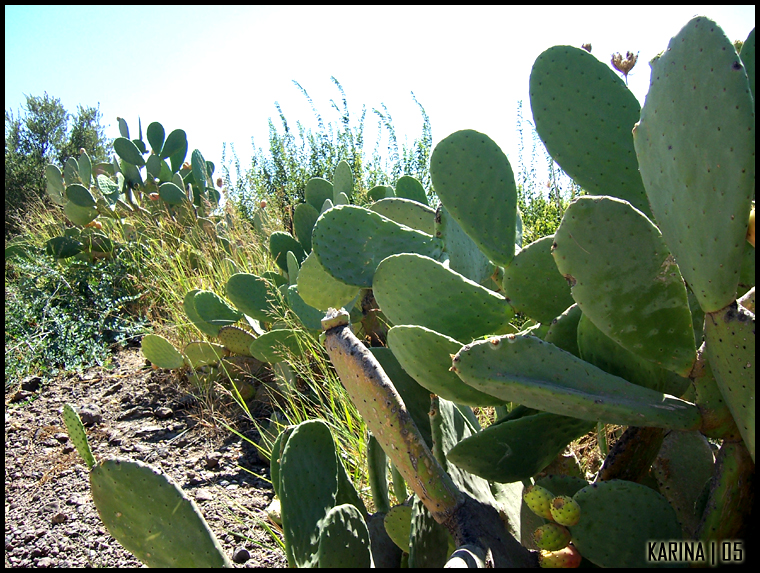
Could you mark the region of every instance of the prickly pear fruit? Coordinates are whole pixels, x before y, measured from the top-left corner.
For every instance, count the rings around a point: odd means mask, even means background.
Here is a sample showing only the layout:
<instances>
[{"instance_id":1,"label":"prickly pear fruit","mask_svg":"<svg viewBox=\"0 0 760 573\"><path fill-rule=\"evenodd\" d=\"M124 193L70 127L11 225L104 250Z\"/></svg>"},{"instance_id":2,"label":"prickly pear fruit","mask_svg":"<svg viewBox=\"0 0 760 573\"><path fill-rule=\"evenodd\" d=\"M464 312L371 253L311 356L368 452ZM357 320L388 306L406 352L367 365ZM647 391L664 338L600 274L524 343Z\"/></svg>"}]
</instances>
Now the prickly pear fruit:
<instances>
[{"instance_id":1,"label":"prickly pear fruit","mask_svg":"<svg viewBox=\"0 0 760 573\"><path fill-rule=\"evenodd\" d=\"M571 534L567 528L556 523L551 522L542 525L536 529L533 535L534 540L538 548L549 551L557 551L567 546L571 539Z\"/></svg>"},{"instance_id":2,"label":"prickly pear fruit","mask_svg":"<svg viewBox=\"0 0 760 573\"><path fill-rule=\"evenodd\" d=\"M539 563L541 568L575 568L579 567L582 558L575 546L570 545L558 551L551 551L541 550L539 557Z\"/></svg>"},{"instance_id":3,"label":"prickly pear fruit","mask_svg":"<svg viewBox=\"0 0 760 573\"><path fill-rule=\"evenodd\" d=\"M568 526L573 526L577 524L580 518L581 509L578 503L571 497L567 496L557 496L551 500L550 506L550 510L553 520L561 525Z\"/></svg>"},{"instance_id":4,"label":"prickly pear fruit","mask_svg":"<svg viewBox=\"0 0 760 573\"><path fill-rule=\"evenodd\" d=\"M755 248L755 208L753 207L750 212L748 228L747 235L747 239L750 244Z\"/></svg>"},{"instance_id":5,"label":"prickly pear fruit","mask_svg":"<svg viewBox=\"0 0 760 573\"><path fill-rule=\"evenodd\" d=\"M555 495L545 488L536 485L532 485L525 489L523 493L523 498L527 506L537 515L546 519L554 521L550 509L551 502Z\"/></svg>"}]
</instances>

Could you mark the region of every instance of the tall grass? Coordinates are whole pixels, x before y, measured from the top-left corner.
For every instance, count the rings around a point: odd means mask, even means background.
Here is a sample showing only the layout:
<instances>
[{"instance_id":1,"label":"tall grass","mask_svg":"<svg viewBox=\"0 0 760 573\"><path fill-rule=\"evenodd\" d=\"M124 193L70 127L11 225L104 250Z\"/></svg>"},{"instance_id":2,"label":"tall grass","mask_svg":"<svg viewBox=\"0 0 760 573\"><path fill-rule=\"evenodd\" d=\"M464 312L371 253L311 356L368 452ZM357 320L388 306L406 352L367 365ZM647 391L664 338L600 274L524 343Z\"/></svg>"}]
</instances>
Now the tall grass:
<instances>
[{"instance_id":1,"label":"tall grass","mask_svg":"<svg viewBox=\"0 0 760 573\"><path fill-rule=\"evenodd\" d=\"M331 99L331 110L338 113L337 119L326 122L304 87L294 81L295 85L311 105L318 129L306 129L299 120L293 129L279 103L275 102L280 125L269 119L269 146L266 151L255 146L249 167L243 169L233 146L223 148L222 163L223 178L231 199L246 218L250 219L262 200L275 209L287 229L290 209L296 204L304 201L304 193L307 181L314 176L332 180L334 170L340 160L347 160L354 175L356 201L361 204L366 202L366 191L377 185L393 185L403 175L411 175L421 180L426 190L430 189L428 166L432 143L430 120L424 108L412 93L412 98L419 107L422 118L422 133L408 146L405 142L400 147L390 112L383 103L382 110L372 109L378 120L378 134L373 151L368 157L365 144L365 132L367 109L363 104L357 123L353 123L343 87L335 77L330 78L340 94L340 104Z\"/></svg>"}]
</instances>

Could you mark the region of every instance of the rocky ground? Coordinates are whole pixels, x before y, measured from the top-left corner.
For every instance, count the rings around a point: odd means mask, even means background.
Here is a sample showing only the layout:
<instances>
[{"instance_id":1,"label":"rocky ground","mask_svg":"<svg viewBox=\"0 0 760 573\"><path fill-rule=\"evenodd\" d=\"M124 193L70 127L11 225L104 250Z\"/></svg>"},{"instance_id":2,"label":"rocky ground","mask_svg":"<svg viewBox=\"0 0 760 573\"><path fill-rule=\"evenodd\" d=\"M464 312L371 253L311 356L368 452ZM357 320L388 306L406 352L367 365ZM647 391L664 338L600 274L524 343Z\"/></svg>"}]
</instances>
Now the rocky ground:
<instances>
[{"instance_id":1,"label":"rocky ground","mask_svg":"<svg viewBox=\"0 0 760 573\"><path fill-rule=\"evenodd\" d=\"M66 376L40 388L33 378L6 392L5 423L5 567L138 567L142 564L109 535L98 515L89 492L87 468L69 440L60 414L66 402L79 409L96 459L112 456L139 460L151 464L171 477L197 504L230 559L239 567L286 567L284 553L263 525L273 527L264 510L274 496L268 480L268 463L260 460L253 445L214 423L210 404L201 404L187 393L187 383L182 384L175 374L151 370L137 348L126 348L114 356L112 369L95 368L79 375ZM254 440L256 433L251 423L230 409L223 414L246 437Z\"/></svg>"}]
</instances>

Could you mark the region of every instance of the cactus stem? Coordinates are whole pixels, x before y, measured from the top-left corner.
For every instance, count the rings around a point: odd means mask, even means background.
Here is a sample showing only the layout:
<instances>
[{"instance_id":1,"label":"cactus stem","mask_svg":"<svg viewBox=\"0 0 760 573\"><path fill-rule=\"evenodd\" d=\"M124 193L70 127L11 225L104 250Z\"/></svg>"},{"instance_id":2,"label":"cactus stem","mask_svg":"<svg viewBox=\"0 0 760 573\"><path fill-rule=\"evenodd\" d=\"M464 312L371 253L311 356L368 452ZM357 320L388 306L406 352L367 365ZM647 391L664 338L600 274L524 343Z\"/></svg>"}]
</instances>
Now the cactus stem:
<instances>
[{"instance_id":1,"label":"cactus stem","mask_svg":"<svg viewBox=\"0 0 760 573\"><path fill-rule=\"evenodd\" d=\"M437 521L443 523L463 504L463 497L450 478L433 456L408 412L400 396L376 359L351 331L349 325L330 323L326 333L325 346L345 388L370 429L403 476Z\"/></svg>"}]
</instances>

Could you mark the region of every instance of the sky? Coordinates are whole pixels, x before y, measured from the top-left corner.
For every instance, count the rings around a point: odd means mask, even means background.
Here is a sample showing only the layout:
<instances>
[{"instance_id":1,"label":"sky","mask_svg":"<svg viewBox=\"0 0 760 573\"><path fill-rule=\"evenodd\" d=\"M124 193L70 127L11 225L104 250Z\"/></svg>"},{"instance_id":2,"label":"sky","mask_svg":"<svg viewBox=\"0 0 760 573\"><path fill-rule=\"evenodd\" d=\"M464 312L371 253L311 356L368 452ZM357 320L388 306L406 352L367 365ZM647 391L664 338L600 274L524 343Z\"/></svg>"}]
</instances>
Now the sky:
<instances>
[{"instance_id":1,"label":"sky","mask_svg":"<svg viewBox=\"0 0 760 573\"><path fill-rule=\"evenodd\" d=\"M17 113L25 102L24 94L57 96L68 111L74 113L78 105L100 107L108 138L119 137L117 117L125 117L135 138L139 115L144 132L150 122L159 121L168 132L178 128L186 130L190 150L198 149L219 167L224 143L233 144L243 168L249 166L253 146L268 148L269 118L280 128L275 102L279 103L292 129L299 120L306 128L317 129L313 111L293 79L306 89L325 122L338 122L339 115L330 102L340 103L340 93L330 78L334 75L344 88L353 127L357 125L364 104L367 108L365 140L370 154L378 131L373 108L390 111L399 143L420 137L423 120L411 92L429 114L434 145L454 131L471 128L487 134L501 146L515 168L519 144L516 128L517 102L522 99L525 119L531 119L528 91L529 72L537 56L550 46L592 44L592 54L608 64L612 52L639 52L639 62L628 77L629 87L643 106L649 82L648 60L667 47L668 41L697 13L714 19L732 40L745 40L755 23L755 6L525 6L511 7L307 6L201 7L187 6L5 6L5 109Z\"/></svg>"}]
</instances>

